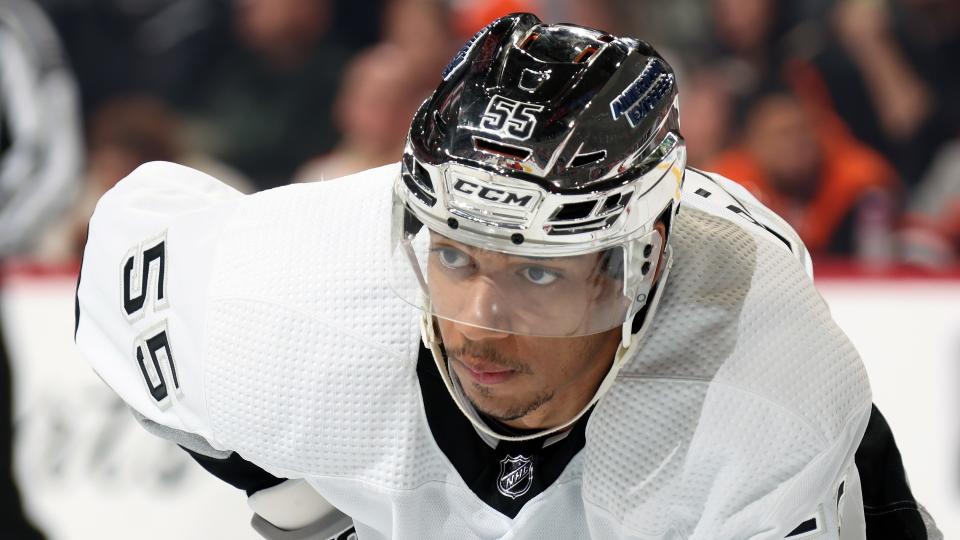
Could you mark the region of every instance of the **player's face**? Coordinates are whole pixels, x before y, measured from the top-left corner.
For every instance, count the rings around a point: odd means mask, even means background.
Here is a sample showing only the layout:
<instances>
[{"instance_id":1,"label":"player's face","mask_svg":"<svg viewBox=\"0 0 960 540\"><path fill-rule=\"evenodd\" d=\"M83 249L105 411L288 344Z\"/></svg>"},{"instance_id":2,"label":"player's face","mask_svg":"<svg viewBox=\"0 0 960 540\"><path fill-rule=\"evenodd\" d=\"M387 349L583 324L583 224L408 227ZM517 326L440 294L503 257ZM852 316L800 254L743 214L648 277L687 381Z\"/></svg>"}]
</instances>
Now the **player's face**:
<instances>
[{"instance_id":1,"label":"player's face","mask_svg":"<svg viewBox=\"0 0 960 540\"><path fill-rule=\"evenodd\" d=\"M466 396L478 410L511 426L523 428L549 428L569 420L591 399L610 366L620 340L620 329L616 328L603 333L576 337L532 337L494 331L438 318L438 325L450 365L460 381Z\"/></svg>"},{"instance_id":2,"label":"player's face","mask_svg":"<svg viewBox=\"0 0 960 540\"><path fill-rule=\"evenodd\" d=\"M619 278L610 278L606 269L610 252L594 253L577 256L545 258L523 257L472 247L437 234L431 234L427 271L429 291L433 312L440 317L471 325L515 334L535 336L572 336L593 334L621 324L628 302L622 295L623 285Z\"/></svg>"},{"instance_id":3,"label":"player's face","mask_svg":"<svg viewBox=\"0 0 960 540\"><path fill-rule=\"evenodd\" d=\"M544 260L512 256L476 249L437 235L431 241L429 268L430 293L436 308L452 317L437 319L448 359L471 402L484 413L516 427L542 428L560 424L576 414L591 398L610 365L620 339L619 326L611 330L573 337L537 337L506 329L547 328L557 333L573 335L602 303L597 299L610 294L611 280L598 274L598 254Z\"/></svg>"}]
</instances>

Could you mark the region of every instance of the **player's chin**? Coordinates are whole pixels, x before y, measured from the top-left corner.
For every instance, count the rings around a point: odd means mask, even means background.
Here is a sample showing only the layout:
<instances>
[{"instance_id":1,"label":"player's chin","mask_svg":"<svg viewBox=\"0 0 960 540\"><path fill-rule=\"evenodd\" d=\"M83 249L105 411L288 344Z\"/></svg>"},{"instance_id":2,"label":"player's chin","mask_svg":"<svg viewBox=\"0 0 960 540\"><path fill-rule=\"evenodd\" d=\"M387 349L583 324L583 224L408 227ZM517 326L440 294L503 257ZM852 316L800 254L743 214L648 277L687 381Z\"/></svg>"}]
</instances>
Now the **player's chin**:
<instances>
[{"instance_id":1,"label":"player's chin","mask_svg":"<svg viewBox=\"0 0 960 540\"><path fill-rule=\"evenodd\" d=\"M524 392L520 389L511 389L503 386L487 387L477 384L463 385L465 396L477 410L490 417L500 421L510 421L519 419L536 410L545 402L541 396L528 391Z\"/></svg>"},{"instance_id":2,"label":"player's chin","mask_svg":"<svg viewBox=\"0 0 960 540\"><path fill-rule=\"evenodd\" d=\"M472 398L468 394L468 398L476 409L486 416L502 422L508 422L517 420L529 413L526 407L521 403L506 403L502 400L497 400L493 398L480 396L476 399Z\"/></svg>"}]
</instances>

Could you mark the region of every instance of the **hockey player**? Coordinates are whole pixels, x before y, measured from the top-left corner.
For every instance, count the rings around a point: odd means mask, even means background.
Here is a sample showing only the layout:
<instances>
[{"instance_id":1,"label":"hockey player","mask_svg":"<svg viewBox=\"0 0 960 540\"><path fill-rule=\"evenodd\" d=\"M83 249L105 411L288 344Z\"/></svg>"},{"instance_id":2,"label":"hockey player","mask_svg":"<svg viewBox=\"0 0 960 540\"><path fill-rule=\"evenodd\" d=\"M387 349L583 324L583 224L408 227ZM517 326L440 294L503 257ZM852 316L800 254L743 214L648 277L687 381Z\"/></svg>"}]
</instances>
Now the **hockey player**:
<instances>
[{"instance_id":1,"label":"hockey player","mask_svg":"<svg viewBox=\"0 0 960 540\"><path fill-rule=\"evenodd\" d=\"M402 162L330 183L290 186L245 197L197 171L165 163L146 164L102 198L92 221L78 293L77 342L97 372L130 405L146 428L187 448L206 468L249 493L256 530L273 539L551 538L658 539L864 538L865 518L855 454L872 413L864 366L811 284L807 254L794 232L737 185L718 176L685 168L685 149L678 127L675 78L670 66L646 43L572 25L545 25L530 14L498 19L466 44L443 73L441 84L415 115Z\"/></svg>"}]
</instances>

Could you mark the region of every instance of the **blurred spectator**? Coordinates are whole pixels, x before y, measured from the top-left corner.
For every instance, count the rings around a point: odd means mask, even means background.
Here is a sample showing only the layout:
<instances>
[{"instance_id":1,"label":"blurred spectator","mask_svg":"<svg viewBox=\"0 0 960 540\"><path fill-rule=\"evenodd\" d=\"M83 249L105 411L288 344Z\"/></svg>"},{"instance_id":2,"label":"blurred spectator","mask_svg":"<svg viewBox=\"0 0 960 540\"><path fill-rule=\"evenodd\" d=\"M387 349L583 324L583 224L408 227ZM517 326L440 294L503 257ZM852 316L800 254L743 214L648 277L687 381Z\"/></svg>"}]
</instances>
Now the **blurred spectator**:
<instances>
[{"instance_id":1,"label":"blurred spectator","mask_svg":"<svg viewBox=\"0 0 960 540\"><path fill-rule=\"evenodd\" d=\"M956 264L960 255L960 139L956 139L941 149L908 206L904 229L901 234L903 243L903 257L906 262L936 269L943 269Z\"/></svg>"},{"instance_id":2,"label":"blurred spectator","mask_svg":"<svg viewBox=\"0 0 960 540\"><path fill-rule=\"evenodd\" d=\"M833 41L828 42L812 59L824 79L837 111L848 123L856 136L889 157L908 187L918 182L941 144L954 136L960 128L960 76L954 66L960 54L960 4L954 0L900 0L878 1L845 0L838 2L831 15Z\"/></svg>"},{"instance_id":3,"label":"blurred spectator","mask_svg":"<svg viewBox=\"0 0 960 540\"><path fill-rule=\"evenodd\" d=\"M191 94L193 86L200 76L209 71L213 63L229 46L229 2L225 0L41 0L57 27L77 76L81 91L85 118L105 101L116 95L147 94L158 96L173 103L180 103Z\"/></svg>"},{"instance_id":4,"label":"blurred spectator","mask_svg":"<svg viewBox=\"0 0 960 540\"><path fill-rule=\"evenodd\" d=\"M881 127L887 136L894 139L904 139L915 134L920 125L930 113L930 95L927 87L910 66L896 42L891 30L890 15L881 2L848 1L839 2L835 10L835 20L839 38L847 51L860 69L860 74L864 78Z\"/></svg>"},{"instance_id":5,"label":"blurred spectator","mask_svg":"<svg viewBox=\"0 0 960 540\"><path fill-rule=\"evenodd\" d=\"M855 255L870 262L885 263L893 256L892 230L895 224L897 185L891 168L877 153L853 139L830 113L822 110L813 111L794 95L783 90L762 94L748 110L740 143L717 158L708 168L741 183L794 227L813 254Z\"/></svg>"},{"instance_id":6,"label":"blurred spectator","mask_svg":"<svg viewBox=\"0 0 960 540\"><path fill-rule=\"evenodd\" d=\"M786 9L788 4L774 0L711 0L709 4L710 26L704 33L711 40L700 51L695 64L708 65L722 73L732 91L739 96L749 96L771 81L780 81L783 77L782 68L785 60L794 56L793 43L785 37L796 22L792 20Z\"/></svg>"},{"instance_id":7,"label":"blurred spectator","mask_svg":"<svg viewBox=\"0 0 960 540\"><path fill-rule=\"evenodd\" d=\"M542 20L549 23L560 23L567 22L604 30L620 35L617 31L622 25L618 19L611 0L593 0L589 2L585 2L578 0L546 0L541 2L541 6L535 13L539 14Z\"/></svg>"},{"instance_id":8,"label":"blurred spectator","mask_svg":"<svg viewBox=\"0 0 960 540\"><path fill-rule=\"evenodd\" d=\"M415 78L433 77L434 85L445 65L463 42L456 34L451 23L452 17L449 7L444 0L392 0L387 4L383 22L384 30L383 40L399 47L417 73L411 75Z\"/></svg>"},{"instance_id":9,"label":"blurred spectator","mask_svg":"<svg viewBox=\"0 0 960 540\"><path fill-rule=\"evenodd\" d=\"M777 11L775 2L771 0L712 0L710 3L715 36L719 44L726 48L732 54L757 66L768 64L774 51L769 45L774 38Z\"/></svg>"},{"instance_id":10,"label":"blurred spectator","mask_svg":"<svg viewBox=\"0 0 960 540\"><path fill-rule=\"evenodd\" d=\"M68 205L75 192L77 174L82 162L78 99L75 82L65 61L59 41L49 21L34 2L25 0L4 0L0 5L0 257L15 255L31 243L37 233L57 211ZM0 324L0 525L5 539L36 540L44 537L25 516L14 474L13 453L16 416L13 382L17 375L12 370Z\"/></svg>"},{"instance_id":11,"label":"blurred spectator","mask_svg":"<svg viewBox=\"0 0 960 540\"><path fill-rule=\"evenodd\" d=\"M668 2L653 0L610 0L620 34L632 35L650 42L659 50L666 50L677 56L670 63L682 63L696 69L706 65L730 69L748 78L738 83L750 86L768 72L776 71L783 59L795 55L802 44L795 34L804 33L808 21L822 15L826 5L836 0L804 0L798 3L778 0L675 0Z\"/></svg>"},{"instance_id":12,"label":"blurred spectator","mask_svg":"<svg viewBox=\"0 0 960 540\"><path fill-rule=\"evenodd\" d=\"M78 189L77 174L82 162L82 141L76 84L65 60L57 37L48 20L32 0L13 0L0 3L0 258L21 253L30 246L37 235L58 212L69 205Z\"/></svg>"},{"instance_id":13,"label":"blurred spectator","mask_svg":"<svg viewBox=\"0 0 960 540\"><path fill-rule=\"evenodd\" d=\"M244 192L251 192L252 188L247 180L234 170L186 147L180 139L181 129L180 121L175 112L158 99L144 96L129 96L115 98L105 103L92 115L88 137L88 159L84 191L79 201L58 224L48 230L35 254L36 258L49 262L78 261L85 241L87 222L99 197L144 162L160 160L177 162L205 172Z\"/></svg>"},{"instance_id":14,"label":"blurred spectator","mask_svg":"<svg viewBox=\"0 0 960 540\"><path fill-rule=\"evenodd\" d=\"M237 0L233 23L239 42L204 79L198 82L189 110L193 138L191 144L236 167L253 180L259 190L289 183L297 167L312 156L330 149L337 139L332 122L331 108L339 76L347 57L346 51L328 34L332 3L328 0Z\"/></svg>"},{"instance_id":15,"label":"blurred spectator","mask_svg":"<svg viewBox=\"0 0 960 540\"><path fill-rule=\"evenodd\" d=\"M528 12L537 14L540 19L549 24L560 23L570 23L613 31L621 27L615 15L609 0L594 0L587 2L572 0L446 0L449 5L452 23L459 41L463 42L492 21L500 17L517 12Z\"/></svg>"},{"instance_id":16,"label":"blurred spectator","mask_svg":"<svg viewBox=\"0 0 960 540\"><path fill-rule=\"evenodd\" d=\"M631 35L649 42L659 51L671 51L686 63L703 56L704 49L707 47L710 24L710 15L709 2L702 0L673 0L669 2L663 2L659 0L611 0L614 26L610 30L622 35ZM672 59L671 64L678 64Z\"/></svg>"},{"instance_id":17,"label":"blurred spectator","mask_svg":"<svg viewBox=\"0 0 960 540\"><path fill-rule=\"evenodd\" d=\"M373 45L383 37L384 15L388 7L394 0L334 0L332 7L333 11L332 16L331 33L334 37L334 40L350 50L361 50Z\"/></svg>"},{"instance_id":18,"label":"blurred spectator","mask_svg":"<svg viewBox=\"0 0 960 540\"><path fill-rule=\"evenodd\" d=\"M336 125L341 134L341 139L333 151L308 163L296 176L299 181L315 181L339 177L396 161L402 152L408 126L419 103L428 92L428 86L435 81L416 80L418 72L410 59L395 45L385 43L374 47L354 58L345 72L334 107Z\"/></svg>"},{"instance_id":19,"label":"blurred spectator","mask_svg":"<svg viewBox=\"0 0 960 540\"><path fill-rule=\"evenodd\" d=\"M709 162L722 150L726 148L729 142L734 104L734 97L726 81L720 72L710 69L700 69L684 77L680 82L680 111L682 132L687 146L688 162L691 166L702 167Z\"/></svg>"},{"instance_id":20,"label":"blurred spectator","mask_svg":"<svg viewBox=\"0 0 960 540\"><path fill-rule=\"evenodd\" d=\"M550 3L549 1L525 0L450 0L452 15L451 20L460 41L465 41L482 28L494 20L510 13L521 12L541 13L541 5Z\"/></svg>"}]
</instances>

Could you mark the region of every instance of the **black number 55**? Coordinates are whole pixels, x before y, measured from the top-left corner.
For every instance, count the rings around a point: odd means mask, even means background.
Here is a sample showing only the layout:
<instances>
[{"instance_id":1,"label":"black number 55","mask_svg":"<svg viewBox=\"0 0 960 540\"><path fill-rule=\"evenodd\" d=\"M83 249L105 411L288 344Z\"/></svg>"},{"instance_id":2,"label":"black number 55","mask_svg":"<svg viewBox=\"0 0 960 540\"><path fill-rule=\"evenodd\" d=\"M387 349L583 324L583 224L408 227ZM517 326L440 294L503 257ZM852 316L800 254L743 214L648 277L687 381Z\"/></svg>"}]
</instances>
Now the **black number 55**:
<instances>
[{"instance_id":1,"label":"black number 55","mask_svg":"<svg viewBox=\"0 0 960 540\"><path fill-rule=\"evenodd\" d=\"M134 323L149 314L160 314L169 306L166 291L166 239L165 234L130 250L124 260L121 271L122 285L123 311L129 322ZM171 348L166 319L162 318L135 339L134 354L147 388L159 408L165 409L171 405L170 395L172 391L179 394L180 387L176 366Z\"/></svg>"}]
</instances>

